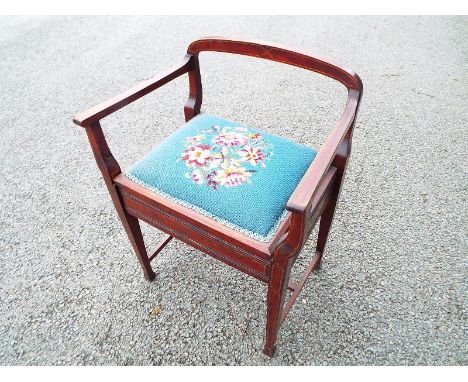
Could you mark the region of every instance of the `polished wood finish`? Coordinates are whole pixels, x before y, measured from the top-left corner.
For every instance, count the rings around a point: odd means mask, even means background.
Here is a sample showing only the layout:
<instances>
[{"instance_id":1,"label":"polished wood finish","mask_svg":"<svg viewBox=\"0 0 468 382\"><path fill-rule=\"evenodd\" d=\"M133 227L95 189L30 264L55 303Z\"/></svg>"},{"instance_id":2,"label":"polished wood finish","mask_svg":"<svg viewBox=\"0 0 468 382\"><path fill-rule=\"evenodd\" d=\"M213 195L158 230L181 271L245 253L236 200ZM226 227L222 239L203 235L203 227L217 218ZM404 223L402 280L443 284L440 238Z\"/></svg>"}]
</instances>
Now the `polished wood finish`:
<instances>
[{"instance_id":1,"label":"polished wood finish","mask_svg":"<svg viewBox=\"0 0 468 382\"><path fill-rule=\"evenodd\" d=\"M114 98L78 115L73 122L85 128L96 160L119 216L147 279L152 280L156 277L150 263L171 240L175 238L255 278L268 284L266 331L264 353L273 357L279 327L290 310L312 271L319 269L332 222L351 149L352 133L363 89L361 80L354 72L326 59L287 48L258 41L243 41L217 37L209 37L192 42L182 63L169 72L155 77ZM270 60L303 68L333 78L348 88L348 98L344 112L285 206L288 213L274 237L267 243L256 241L208 217L160 196L125 177L107 145L100 123L103 118L187 72L189 80L189 96L184 108L186 122L200 113L202 101L202 86L199 62L199 54L206 51L212 51L245 55ZM312 230L320 218L316 251L308 267L297 284L289 280L291 269ZM139 219L167 233L149 257L145 247L139 224ZM288 289L292 294L290 299L284 304Z\"/></svg>"}]
</instances>

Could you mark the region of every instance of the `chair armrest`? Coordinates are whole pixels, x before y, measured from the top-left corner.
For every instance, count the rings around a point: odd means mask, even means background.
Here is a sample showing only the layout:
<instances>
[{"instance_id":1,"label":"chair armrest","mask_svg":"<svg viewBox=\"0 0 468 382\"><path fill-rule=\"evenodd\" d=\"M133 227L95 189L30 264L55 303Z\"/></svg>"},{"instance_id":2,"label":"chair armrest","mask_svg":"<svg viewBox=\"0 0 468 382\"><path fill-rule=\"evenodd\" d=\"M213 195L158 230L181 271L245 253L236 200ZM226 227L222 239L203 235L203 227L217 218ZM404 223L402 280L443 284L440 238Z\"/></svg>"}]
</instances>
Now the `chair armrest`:
<instances>
[{"instance_id":1,"label":"chair armrest","mask_svg":"<svg viewBox=\"0 0 468 382\"><path fill-rule=\"evenodd\" d=\"M187 51L188 54L195 55L204 51L212 51L237 54L261 58L306 69L332 78L340 82L350 90L356 90L361 91L362 85L360 78L350 69L336 63L332 60L317 55L313 55L298 50L266 42L253 40L239 40L222 37L207 37L195 41L190 44Z\"/></svg>"},{"instance_id":2,"label":"chair armrest","mask_svg":"<svg viewBox=\"0 0 468 382\"><path fill-rule=\"evenodd\" d=\"M361 91L350 90L348 96L346 107L336 126L329 135L316 157L306 172L288 201L286 208L289 211L300 214L305 214L309 208L316 192L334 159L342 142L349 130L353 125L357 112L361 95Z\"/></svg>"},{"instance_id":3,"label":"chair armrest","mask_svg":"<svg viewBox=\"0 0 468 382\"><path fill-rule=\"evenodd\" d=\"M178 77L188 72L193 64L193 57L189 55L186 55L182 63L171 70L165 73L156 76L143 82L127 91L120 94L92 108L77 115L73 120L74 123L83 127L88 127L100 120L149 93Z\"/></svg>"}]
</instances>

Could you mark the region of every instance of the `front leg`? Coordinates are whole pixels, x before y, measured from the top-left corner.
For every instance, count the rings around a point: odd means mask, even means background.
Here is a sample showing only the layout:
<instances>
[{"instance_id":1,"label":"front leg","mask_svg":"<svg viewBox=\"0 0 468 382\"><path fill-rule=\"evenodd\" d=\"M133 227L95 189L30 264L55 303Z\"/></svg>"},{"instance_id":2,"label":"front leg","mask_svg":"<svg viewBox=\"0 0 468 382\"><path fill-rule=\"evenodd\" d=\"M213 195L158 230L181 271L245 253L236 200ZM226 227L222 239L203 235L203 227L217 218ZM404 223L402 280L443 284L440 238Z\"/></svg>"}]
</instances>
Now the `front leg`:
<instances>
[{"instance_id":1,"label":"front leg","mask_svg":"<svg viewBox=\"0 0 468 382\"><path fill-rule=\"evenodd\" d=\"M275 345L278 333L282 320L283 307L290 277L290 272L293 264L304 243L304 232L305 222L307 218L304 214L293 213L292 212L291 221L289 231L287 235L278 245L272 254L272 258L267 299L267 320L264 353L271 357L275 354Z\"/></svg>"}]
</instances>

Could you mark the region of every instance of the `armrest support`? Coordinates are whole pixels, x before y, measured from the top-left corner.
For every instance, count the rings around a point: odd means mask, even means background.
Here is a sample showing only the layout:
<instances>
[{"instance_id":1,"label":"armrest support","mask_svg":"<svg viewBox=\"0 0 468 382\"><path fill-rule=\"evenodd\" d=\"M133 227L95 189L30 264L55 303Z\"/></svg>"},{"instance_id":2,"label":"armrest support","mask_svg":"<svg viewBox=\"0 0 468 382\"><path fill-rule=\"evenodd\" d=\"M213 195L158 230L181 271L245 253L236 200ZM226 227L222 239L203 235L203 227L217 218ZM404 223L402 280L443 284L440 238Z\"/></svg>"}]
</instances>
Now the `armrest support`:
<instances>
[{"instance_id":1,"label":"armrest support","mask_svg":"<svg viewBox=\"0 0 468 382\"><path fill-rule=\"evenodd\" d=\"M92 108L77 115L73 120L74 123L83 127L87 127L111 114L129 104L169 82L178 77L188 72L193 64L193 57L190 55L186 55L182 63L171 70L147 80L125 92L110 99Z\"/></svg>"},{"instance_id":2,"label":"armrest support","mask_svg":"<svg viewBox=\"0 0 468 382\"><path fill-rule=\"evenodd\" d=\"M314 160L291 196L285 208L289 211L300 214L305 214L312 202L315 193L327 172L335 157L339 148L345 137L354 123L358 108L361 95L361 91L350 90L345 110L342 115L337 124L328 137Z\"/></svg>"}]
</instances>

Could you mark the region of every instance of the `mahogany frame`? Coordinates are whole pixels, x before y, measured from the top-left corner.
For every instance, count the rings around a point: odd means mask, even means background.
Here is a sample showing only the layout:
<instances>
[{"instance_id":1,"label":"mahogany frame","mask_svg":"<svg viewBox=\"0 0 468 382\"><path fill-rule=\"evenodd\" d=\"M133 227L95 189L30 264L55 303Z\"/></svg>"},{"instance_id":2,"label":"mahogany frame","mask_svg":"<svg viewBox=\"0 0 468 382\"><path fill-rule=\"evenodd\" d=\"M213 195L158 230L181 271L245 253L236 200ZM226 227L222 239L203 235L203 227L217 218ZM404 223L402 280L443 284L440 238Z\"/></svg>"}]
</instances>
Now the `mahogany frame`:
<instances>
[{"instance_id":1,"label":"mahogany frame","mask_svg":"<svg viewBox=\"0 0 468 382\"><path fill-rule=\"evenodd\" d=\"M85 128L97 163L119 216L147 280L154 280L155 274L150 263L171 239L175 238L251 276L268 284L266 331L264 353L269 356L273 356L279 328L298 296L311 272L319 268L334 215L350 152L353 129L363 89L362 82L357 74L326 59L272 44L256 41L243 41L217 37L207 37L191 43L181 64L167 72L152 78L121 94L78 115L73 119L74 123ZM200 113L202 101L202 85L199 64L199 52L212 51L252 56L291 65L328 76L342 83L349 90L345 110L287 203L286 208L288 214L274 237L267 243L259 242L223 225L215 220L160 196L125 177L107 144L100 124L100 120L178 77L187 73L189 80L189 96L184 109L186 122ZM290 271L319 217L320 221L316 250L308 267L297 283L290 282ZM140 228L139 219L163 231L167 234L155 250L148 255ZM290 299L284 304L287 290L293 291Z\"/></svg>"}]
</instances>

